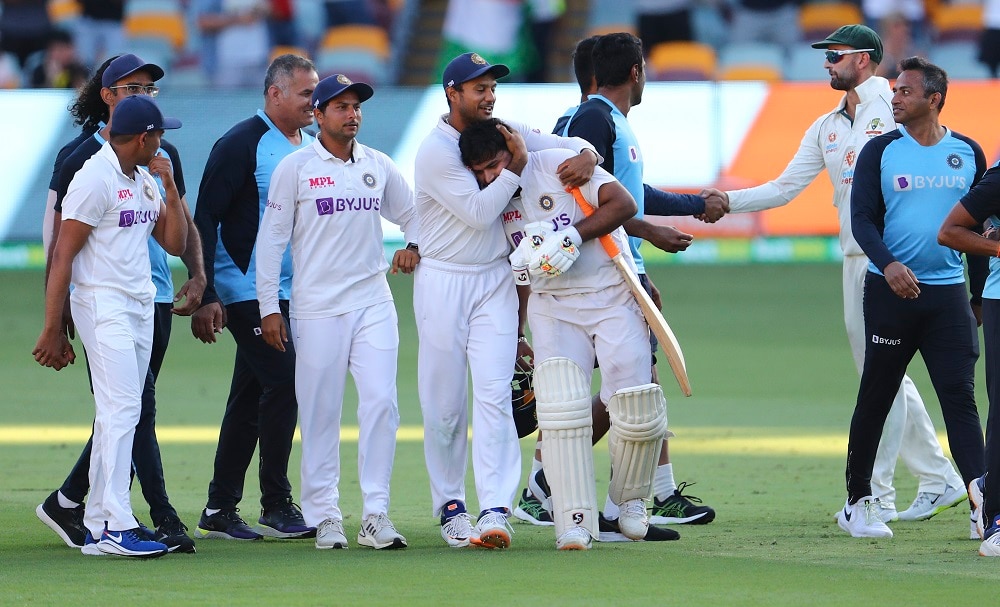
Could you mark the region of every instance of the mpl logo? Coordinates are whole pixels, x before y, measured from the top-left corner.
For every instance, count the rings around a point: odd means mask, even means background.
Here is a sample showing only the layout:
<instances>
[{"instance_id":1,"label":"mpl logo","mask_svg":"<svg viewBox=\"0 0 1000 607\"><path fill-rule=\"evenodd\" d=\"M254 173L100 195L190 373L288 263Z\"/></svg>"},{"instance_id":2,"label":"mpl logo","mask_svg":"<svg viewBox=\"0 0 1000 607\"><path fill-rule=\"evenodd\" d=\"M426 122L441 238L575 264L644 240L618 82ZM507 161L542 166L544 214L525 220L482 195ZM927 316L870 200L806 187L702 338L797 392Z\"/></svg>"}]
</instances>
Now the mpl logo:
<instances>
[{"instance_id":1,"label":"mpl logo","mask_svg":"<svg viewBox=\"0 0 1000 607\"><path fill-rule=\"evenodd\" d=\"M119 202L124 201L131 200L135 197L131 189L121 189L123 190L118 190L117 195Z\"/></svg>"},{"instance_id":2,"label":"mpl logo","mask_svg":"<svg viewBox=\"0 0 1000 607\"><path fill-rule=\"evenodd\" d=\"M120 212L119 227L129 227L135 224L135 210L124 210Z\"/></svg>"},{"instance_id":3,"label":"mpl logo","mask_svg":"<svg viewBox=\"0 0 1000 607\"><path fill-rule=\"evenodd\" d=\"M332 177L324 176L325 177L308 178L309 187L312 189L335 186L335 182Z\"/></svg>"},{"instance_id":4,"label":"mpl logo","mask_svg":"<svg viewBox=\"0 0 1000 607\"><path fill-rule=\"evenodd\" d=\"M893 187L895 192L912 191L913 189L913 179L912 175L893 175Z\"/></svg>"}]
</instances>

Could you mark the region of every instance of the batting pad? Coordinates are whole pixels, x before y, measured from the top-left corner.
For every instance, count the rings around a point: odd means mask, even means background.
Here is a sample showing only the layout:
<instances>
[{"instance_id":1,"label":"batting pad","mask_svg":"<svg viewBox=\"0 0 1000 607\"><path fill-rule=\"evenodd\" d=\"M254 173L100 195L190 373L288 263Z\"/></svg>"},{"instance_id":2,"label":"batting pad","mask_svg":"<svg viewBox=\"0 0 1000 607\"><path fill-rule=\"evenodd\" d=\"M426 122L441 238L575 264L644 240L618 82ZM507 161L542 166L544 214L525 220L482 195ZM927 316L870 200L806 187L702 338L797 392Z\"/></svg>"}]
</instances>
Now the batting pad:
<instances>
[{"instance_id":1,"label":"batting pad","mask_svg":"<svg viewBox=\"0 0 1000 607\"><path fill-rule=\"evenodd\" d=\"M665 399L660 386L655 383L618 390L608 403L611 424L608 436L612 470L612 477L609 489L609 496L614 503L619 504L632 499L647 499L651 496L652 485L663 440L667 432L667 420Z\"/></svg>"},{"instance_id":2,"label":"batting pad","mask_svg":"<svg viewBox=\"0 0 1000 607\"><path fill-rule=\"evenodd\" d=\"M544 436L542 451L545 474L552 493L552 513L557 538L572 527L579 526L586 528L594 538L599 536L597 502L592 444L592 420L589 376L569 358L548 358L535 366L534 381L538 425Z\"/></svg>"}]
</instances>

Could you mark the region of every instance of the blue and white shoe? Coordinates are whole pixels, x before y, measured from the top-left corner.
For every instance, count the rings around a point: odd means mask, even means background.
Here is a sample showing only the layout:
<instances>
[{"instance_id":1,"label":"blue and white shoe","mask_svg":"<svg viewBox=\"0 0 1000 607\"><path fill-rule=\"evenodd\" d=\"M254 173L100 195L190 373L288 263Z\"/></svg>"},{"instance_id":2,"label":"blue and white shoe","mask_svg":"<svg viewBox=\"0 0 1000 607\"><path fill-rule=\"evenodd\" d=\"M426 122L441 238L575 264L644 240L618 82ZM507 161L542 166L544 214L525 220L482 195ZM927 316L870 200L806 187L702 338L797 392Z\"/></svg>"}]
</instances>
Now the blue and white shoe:
<instances>
[{"instance_id":1,"label":"blue and white shoe","mask_svg":"<svg viewBox=\"0 0 1000 607\"><path fill-rule=\"evenodd\" d=\"M84 543L81 549L82 554L88 556L105 556L105 553L100 550L97 545L97 541L93 537L89 530L86 533Z\"/></svg>"},{"instance_id":2,"label":"blue and white shoe","mask_svg":"<svg viewBox=\"0 0 1000 607\"><path fill-rule=\"evenodd\" d=\"M968 486L968 495L973 507L971 515L971 526L970 539L984 539L983 507L984 499L983 495L985 488L985 476L971 480Z\"/></svg>"},{"instance_id":3,"label":"blue and white shoe","mask_svg":"<svg viewBox=\"0 0 1000 607\"><path fill-rule=\"evenodd\" d=\"M998 515L984 532L984 538L980 546L979 551L979 556L996 557L1000 556L1000 515Z\"/></svg>"},{"instance_id":4,"label":"blue and white shoe","mask_svg":"<svg viewBox=\"0 0 1000 607\"><path fill-rule=\"evenodd\" d=\"M100 540L97 544L97 549L106 554L138 558L155 558L168 554L168 546L159 542L144 540L138 527L129 530L113 531L105 527Z\"/></svg>"}]
</instances>

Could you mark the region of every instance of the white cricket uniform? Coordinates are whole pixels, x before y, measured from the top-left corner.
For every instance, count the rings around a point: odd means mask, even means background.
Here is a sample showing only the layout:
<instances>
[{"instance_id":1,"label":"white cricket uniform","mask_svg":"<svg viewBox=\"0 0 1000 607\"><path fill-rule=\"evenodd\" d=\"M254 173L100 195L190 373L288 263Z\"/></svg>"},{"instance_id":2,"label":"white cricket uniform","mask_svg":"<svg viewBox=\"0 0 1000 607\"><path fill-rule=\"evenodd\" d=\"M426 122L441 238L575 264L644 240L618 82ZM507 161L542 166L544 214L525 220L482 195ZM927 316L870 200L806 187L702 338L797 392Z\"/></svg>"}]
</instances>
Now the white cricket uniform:
<instances>
[{"instance_id":1,"label":"white cricket uniform","mask_svg":"<svg viewBox=\"0 0 1000 607\"><path fill-rule=\"evenodd\" d=\"M163 208L162 199L156 182L145 169L136 167L134 179L123 174L118 158L108 142L83 165L72 181L63 202L62 219L79 221L93 227L85 245L73 260L71 304L74 321L88 355L96 410L93 432L93 449L89 474L91 490L85 509L84 523L94 538L100 538L106 521L109 529L118 531L136 528L129 498L133 437L140 414L142 392L152 347L155 287L152 283L147 241Z\"/></svg>"},{"instance_id":2,"label":"white cricket uniform","mask_svg":"<svg viewBox=\"0 0 1000 607\"><path fill-rule=\"evenodd\" d=\"M844 318L851 350L859 375L863 366L865 350L865 332L863 310L863 284L869 261L852 235L850 197L856 158L867 141L896 127L891 110L892 92L887 79L872 77L855 88L860 98L853 123L843 111L846 96L831 113L820 116L806 132L794 157L777 179L756 187L729 192L731 212L747 212L773 208L787 204L811 183L825 168L834 186L834 205L837 209L840 226L840 244L844 254L843 281ZM965 484L944 455L923 402L911 379L905 375L883 429L872 477L873 495L884 502L895 503L893 476L897 458L901 457L907 467L919 480L918 492L943 493L947 485L960 487Z\"/></svg>"},{"instance_id":3,"label":"white cricket uniform","mask_svg":"<svg viewBox=\"0 0 1000 607\"><path fill-rule=\"evenodd\" d=\"M535 360L540 361L559 356L570 358L587 373L594 368L595 357L599 361L602 379L601 398L606 404L618 389L651 383L651 357L648 345L648 327L639 307L619 272L596 238L581 244L579 257L566 272L556 277L531 276L531 293L528 303L528 320L532 335ZM522 173L520 197L514 199L502 215L503 227L509 241L515 248L524 236L524 224L541 221L550 222L554 231L579 223L585 216L570 193L566 193L554 170L571 154L561 149L530 153L528 164ZM600 186L617 180L599 166L590 181L580 188L586 199L596 206ZM621 250L628 251L628 244L619 228L610 234Z\"/></svg>"},{"instance_id":4,"label":"white cricket uniform","mask_svg":"<svg viewBox=\"0 0 1000 607\"><path fill-rule=\"evenodd\" d=\"M316 526L327 518L343 520L338 502L340 425L347 371L351 372L358 390L359 449L358 469L363 502L362 517L388 512L390 482L399 420L396 386L397 357L399 342L396 312L385 274L389 267L383 248L381 216L402 227L409 242L419 239L412 189L387 155L354 141L352 161L346 162L332 155L318 140L285 157L274 170L256 244L257 288L261 317L279 312L279 285L282 255L291 242L293 271L290 306L291 334L296 350L295 382L302 439L302 508L306 524Z\"/></svg>"},{"instance_id":5,"label":"white cricket uniform","mask_svg":"<svg viewBox=\"0 0 1000 607\"><path fill-rule=\"evenodd\" d=\"M468 368L471 372L473 387L472 424L475 435L472 458L479 509L510 508L520 485L520 447L511 412L511 381L517 346L517 295L507 255L509 250L499 217L519 186L519 177L506 170L490 185L481 191L473 174L462 163L458 143L460 134L446 120L445 114L419 147L415 163L416 206L421 225L420 262L414 277L414 308L419 339L418 368L418 389L424 423L424 448L431 488L433 512L437 515L449 500L465 500L465 482L468 445ZM582 139L557 137L512 121L509 125L521 133L529 150L561 147L578 152L594 148Z\"/></svg>"}]
</instances>

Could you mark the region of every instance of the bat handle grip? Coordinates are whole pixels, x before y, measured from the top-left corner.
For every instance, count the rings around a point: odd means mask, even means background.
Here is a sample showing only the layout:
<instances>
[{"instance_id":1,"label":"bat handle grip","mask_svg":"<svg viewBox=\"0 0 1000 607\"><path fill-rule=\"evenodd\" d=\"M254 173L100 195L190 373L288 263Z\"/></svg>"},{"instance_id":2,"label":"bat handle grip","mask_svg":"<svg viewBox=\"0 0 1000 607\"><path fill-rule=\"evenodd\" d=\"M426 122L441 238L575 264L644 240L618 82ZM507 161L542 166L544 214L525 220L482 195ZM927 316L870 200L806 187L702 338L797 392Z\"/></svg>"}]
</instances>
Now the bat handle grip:
<instances>
[{"instance_id":1,"label":"bat handle grip","mask_svg":"<svg viewBox=\"0 0 1000 607\"><path fill-rule=\"evenodd\" d=\"M574 187L567 190L574 198L584 215L588 217L592 215L594 211L593 206L587 201L578 187ZM613 258L621 254L620 250L609 234L598 237L600 243L609 257Z\"/></svg>"}]
</instances>

